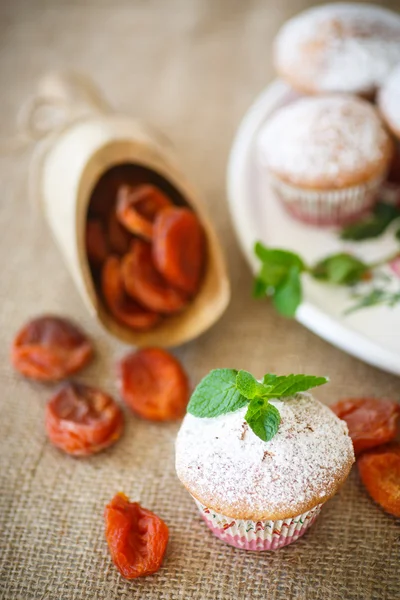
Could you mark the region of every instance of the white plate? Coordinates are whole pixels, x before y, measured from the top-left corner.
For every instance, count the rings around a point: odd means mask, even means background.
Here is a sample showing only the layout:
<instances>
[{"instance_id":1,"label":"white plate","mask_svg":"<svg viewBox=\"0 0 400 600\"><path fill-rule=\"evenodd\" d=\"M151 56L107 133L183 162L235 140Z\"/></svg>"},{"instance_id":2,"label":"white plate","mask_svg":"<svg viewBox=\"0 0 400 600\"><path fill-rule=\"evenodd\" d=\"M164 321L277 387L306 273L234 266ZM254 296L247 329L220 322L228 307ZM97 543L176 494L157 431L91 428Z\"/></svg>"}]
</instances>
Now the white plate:
<instances>
[{"instance_id":1,"label":"white plate","mask_svg":"<svg viewBox=\"0 0 400 600\"><path fill-rule=\"evenodd\" d=\"M391 230L377 240L352 243L344 242L339 239L335 228L319 228L303 224L291 218L266 186L265 180L261 181L261 173L257 166L255 142L260 128L273 110L293 99L294 94L286 84L278 80L273 83L261 94L247 113L238 130L230 155L227 177L228 197L233 221L242 250L254 273L258 270L259 264L253 253L254 243L258 240L271 247L285 248L296 251L312 263L329 254L340 250L351 251L364 260L375 260L395 251L397 247ZM348 315L343 314L354 302L348 289L321 284L308 277L303 278L304 301L297 311L296 319L318 335L349 353L373 365L400 376L400 304L393 308L379 306L363 309Z\"/></svg>"}]
</instances>

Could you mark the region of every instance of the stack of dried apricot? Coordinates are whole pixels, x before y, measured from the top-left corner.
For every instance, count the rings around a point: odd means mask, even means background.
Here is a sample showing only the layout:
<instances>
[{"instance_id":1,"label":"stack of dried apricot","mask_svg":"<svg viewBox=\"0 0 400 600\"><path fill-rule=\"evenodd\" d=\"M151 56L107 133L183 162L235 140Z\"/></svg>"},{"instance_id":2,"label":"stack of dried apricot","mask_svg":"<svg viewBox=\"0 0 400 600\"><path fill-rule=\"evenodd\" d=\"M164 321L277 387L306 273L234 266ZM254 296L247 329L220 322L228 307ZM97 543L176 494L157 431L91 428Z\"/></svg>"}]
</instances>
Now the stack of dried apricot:
<instances>
[{"instance_id":1,"label":"stack of dried apricot","mask_svg":"<svg viewBox=\"0 0 400 600\"><path fill-rule=\"evenodd\" d=\"M89 262L97 289L109 311L118 322L132 329L144 331L153 328L165 317L181 312L198 292L204 269L206 248L204 231L198 218L192 210L185 206L177 206L165 192L152 182L144 181L145 176L132 165L133 171L113 171L106 173L95 188L89 206L86 234L86 248Z\"/></svg>"},{"instance_id":2,"label":"stack of dried apricot","mask_svg":"<svg viewBox=\"0 0 400 600\"><path fill-rule=\"evenodd\" d=\"M385 510L395 516L400 517L400 443L395 441L397 435L400 415L400 405L390 400L381 400L373 398L355 398L341 401L330 407L336 414L347 423L357 459L357 465L362 482L373 499Z\"/></svg>"}]
</instances>

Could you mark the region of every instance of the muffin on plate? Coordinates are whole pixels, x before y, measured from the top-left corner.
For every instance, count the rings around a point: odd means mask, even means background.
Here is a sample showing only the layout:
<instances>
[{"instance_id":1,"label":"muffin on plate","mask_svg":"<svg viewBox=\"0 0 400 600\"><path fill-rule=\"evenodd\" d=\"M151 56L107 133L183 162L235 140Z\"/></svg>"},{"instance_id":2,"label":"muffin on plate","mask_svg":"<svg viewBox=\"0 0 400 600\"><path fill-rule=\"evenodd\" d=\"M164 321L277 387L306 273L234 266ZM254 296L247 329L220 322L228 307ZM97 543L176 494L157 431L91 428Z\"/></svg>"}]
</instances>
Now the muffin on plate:
<instances>
[{"instance_id":1,"label":"muffin on plate","mask_svg":"<svg viewBox=\"0 0 400 600\"><path fill-rule=\"evenodd\" d=\"M400 139L400 64L395 68L391 73L380 90L378 96L378 103L379 109L384 120L390 130L399 141Z\"/></svg>"},{"instance_id":2,"label":"muffin on plate","mask_svg":"<svg viewBox=\"0 0 400 600\"><path fill-rule=\"evenodd\" d=\"M354 461L353 446L345 423L309 393L298 393L291 397L269 401L270 410L280 413L280 423L275 434L268 442L260 438L259 431L249 416L250 404L212 418L202 418L188 413L184 419L176 441L176 468L178 477L194 499L203 519L217 537L231 545L248 550L274 550L289 544L301 537L314 521L324 503L333 496L346 479ZM203 406L207 398L203 393Z\"/></svg>"},{"instance_id":3,"label":"muffin on plate","mask_svg":"<svg viewBox=\"0 0 400 600\"><path fill-rule=\"evenodd\" d=\"M395 152L389 172L388 179L385 186L385 190L388 200L391 199L396 202L400 202L400 63L389 76L380 90L378 96L378 106L382 117L395 139Z\"/></svg>"},{"instance_id":4,"label":"muffin on plate","mask_svg":"<svg viewBox=\"0 0 400 600\"><path fill-rule=\"evenodd\" d=\"M370 4L342 3L335 3L314 7L299 14L284 24L277 36L274 47L274 62L279 75L288 81L295 89L308 94L332 92L352 93L371 97L400 59L400 15L384 8Z\"/></svg>"},{"instance_id":5,"label":"muffin on plate","mask_svg":"<svg viewBox=\"0 0 400 600\"><path fill-rule=\"evenodd\" d=\"M323 225L339 225L355 220L372 206L377 198L377 192L388 171L393 151L393 144L375 108L365 100L347 95L330 95L303 98L275 111L261 130L258 139L258 156L262 174L266 173L273 188L290 212L296 217L306 222Z\"/></svg>"}]
</instances>

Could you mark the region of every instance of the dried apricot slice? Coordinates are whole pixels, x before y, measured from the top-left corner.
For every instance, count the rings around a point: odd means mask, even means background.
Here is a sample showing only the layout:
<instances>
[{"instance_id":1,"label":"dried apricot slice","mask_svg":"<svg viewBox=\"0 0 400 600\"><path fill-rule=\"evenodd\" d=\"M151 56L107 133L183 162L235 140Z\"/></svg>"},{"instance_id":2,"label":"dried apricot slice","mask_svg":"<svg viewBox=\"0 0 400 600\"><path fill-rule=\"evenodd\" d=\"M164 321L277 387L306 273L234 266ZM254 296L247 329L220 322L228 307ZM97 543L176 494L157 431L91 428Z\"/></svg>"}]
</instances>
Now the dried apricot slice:
<instances>
[{"instance_id":1,"label":"dried apricot slice","mask_svg":"<svg viewBox=\"0 0 400 600\"><path fill-rule=\"evenodd\" d=\"M153 234L153 222L157 214L162 209L173 205L166 195L158 188L150 184L146 184L135 187L127 186L123 186L119 189L117 202L116 213L121 224L132 233L140 236L150 241Z\"/></svg>"},{"instance_id":2,"label":"dried apricot slice","mask_svg":"<svg viewBox=\"0 0 400 600\"><path fill-rule=\"evenodd\" d=\"M102 175L96 184L92 192L88 209L89 218L93 217L101 219L104 224L108 222L111 211L115 210L115 203L119 186L123 184L124 180L123 175L119 170L111 169Z\"/></svg>"},{"instance_id":3,"label":"dried apricot slice","mask_svg":"<svg viewBox=\"0 0 400 600\"><path fill-rule=\"evenodd\" d=\"M110 247L112 252L121 255L125 254L129 249L132 237L128 231L122 226L118 220L114 209L109 215L108 224L107 235L108 243Z\"/></svg>"},{"instance_id":4,"label":"dried apricot slice","mask_svg":"<svg viewBox=\"0 0 400 600\"><path fill-rule=\"evenodd\" d=\"M395 442L366 452L357 461L358 468L362 482L373 499L387 512L397 517L400 517L400 444Z\"/></svg>"},{"instance_id":5,"label":"dried apricot slice","mask_svg":"<svg viewBox=\"0 0 400 600\"><path fill-rule=\"evenodd\" d=\"M27 377L43 381L54 381L62 379L83 368L89 361L93 354L92 346L86 335L75 325L66 319L48 315L32 319L18 332L13 343L11 354L11 359L15 368Z\"/></svg>"},{"instance_id":6,"label":"dried apricot slice","mask_svg":"<svg viewBox=\"0 0 400 600\"><path fill-rule=\"evenodd\" d=\"M86 250L89 262L94 266L101 266L107 257L108 251L108 245L103 226L99 219L91 219L87 221L86 228Z\"/></svg>"},{"instance_id":7,"label":"dried apricot slice","mask_svg":"<svg viewBox=\"0 0 400 600\"><path fill-rule=\"evenodd\" d=\"M330 407L338 417L346 421L349 429L349 434L353 441L354 449L356 455L367 449L375 447L395 439L400 411L399 405L393 401L383 399L369 398L354 398L343 400Z\"/></svg>"},{"instance_id":8,"label":"dried apricot slice","mask_svg":"<svg viewBox=\"0 0 400 600\"><path fill-rule=\"evenodd\" d=\"M136 413L143 418L156 421L162 421L178 419L184 416L189 397L189 384L187 376L179 361L165 350L158 348L146 348L128 354L119 362L119 383L121 395L128 406Z\"/></svg>"},{"instance_id":9,"label":"dried apricot slice","mask_svg":"<svg viewBox=\"0 0 400 600\"><path fill-rule=\"evenodd\" d=\"M129 297L124 290L121 272L121 260L116 256L110 255L104 264L102 271L101 283L102 291L106 304L110 311L117 320L123 324L135 330L148 330L155 326L160 320L160 316L156 313L148 310L139 305L136 301Z\"/></svg>"},{"instance_id":10,"label":"dried apricot slice","mask_svg":"<svg viewBox=\"0 0 400 600\"><path fill-rule=\"evenodd\" d=\"M45 425L48 436L51 442L66 453L76 456L90 455L98 452L109 446L119 439L123 428L123 418L122 411L111 397L100 390L76 383L69 383L64 386L57 393L47 404L45 416Z\"/></svg>"},{"instance_id":11,"label":"dried apricot slice","mask_svg":"<svg viewBox=\"0 0 400 600\"><path fill-rule=\"evenodd\" d=\"M173 207L161 210L157 215L154 222L153 237L153 254L155 266L158 270L169 283L189 294L194 295L198 289L203 271L205 259L205 238L203 229L199 220L190 209Z\"/></svg>"},{"instance_id":12,"label":"dried apricot slice","mask_svg":"<svg viewBox=\"0 0 400 600\"><path fill-rule=\"evenodd\" d=\"M158 571L161 566L168 542L169 532L168 527L162 519L150 511L142 507L138 503L132 502L122 493L118 493L106 507L104 515L105 521L105 532L106 538L113 562L123 577L127 579L132 579L142 576L150 575Z\"/></svg>"},{"instance_id":13,"label":"dried apricot slice","mask_svg":"<svg viewBox=\"0 0 400 600\"><path fill-rule=\"evenodd\" d=\"M150 310L164 314L169 314L179 312L187 305L188 301L187 295L181 291L174 288L159 274L154 265L150 243L149 244L141 240L135 240L130 252L123 257L122 262L122 276L126 292L141 304Z\"/></svg>"},{"instance_id":14,"label":"dried apricot slice","mask_svg":"<svg viewBox=\"0 0 400 600\"><path fill-rule=\"evenodd\" d=\"M397 146L389 169L388 177L387 178L389 183L400 185L400 150Z\"/></svg>"}]
</instances>

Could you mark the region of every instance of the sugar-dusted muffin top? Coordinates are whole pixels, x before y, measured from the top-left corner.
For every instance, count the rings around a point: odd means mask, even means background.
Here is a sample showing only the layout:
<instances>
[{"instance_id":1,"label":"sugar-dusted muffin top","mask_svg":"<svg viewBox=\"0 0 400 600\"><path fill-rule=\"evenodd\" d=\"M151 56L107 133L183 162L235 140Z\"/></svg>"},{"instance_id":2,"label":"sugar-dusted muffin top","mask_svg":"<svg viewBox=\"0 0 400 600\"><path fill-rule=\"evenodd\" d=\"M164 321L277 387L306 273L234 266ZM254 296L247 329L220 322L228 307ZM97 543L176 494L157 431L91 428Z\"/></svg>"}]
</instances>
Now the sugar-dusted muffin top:
<instances>
[{"instance_id":1,"label":"sugar-dusted muffin top","mask_svg":"<svg viewBox=\"0 0 400 600\"><path fill-rule=\"evenodd\" d=\"M288 399L271 401L280 411L281 421L278 432L269 442L265 442L255 435L244 420L246 408L213 418L199 418L187 413L179 431L176 444L176 468L178 476L190 493L203 504L217 512L233 518L258 520L287 518L299 515L331 497L346 478L354 461L353 446L345 423L336 417L334 413L308 393L302 393Z\"/></svg>"},{"instance_id":2,"label":"sugar-dusted muffin top","mask_svg":"<svg viewBox=\"0 0 400 600\"><path fill-rule=\"evenodd\" d=\"M259 161L267 168L285 182L312 189L336 189L361 184L384 175L388 167L392 153L392 143L375 108L365 100L345 95L325 96L303 98L276 111L265 124L260 132L258 140Z\"/></svg>"},{"instance_id":3,"label":"sugar-dusted muffin top","mask_svg":"<svg viewBox=\"0 0 400 600\"><path fill-rule=\"evenodd\" d=\"M388 126L399 139L400 137L400 61L399 64L390 75L381 89L378 98L378 102L381 113Z\"/></svg>"},{"instance_id":4,"label":"sugar-dusted muffin top","mask_svg":"<svg viewBox=\"0 0 400 600\"><path fill-rule=\"evenodd\" d=\"M371 4L335 3L315 7L305 11L288 21L281 29L276 39L274 48L275 64L278 73L299 90L307 93L336 92L371 94L380 86L391 70L400 60L400 15L389 10Z\"/></svg>"}]
</instances>

